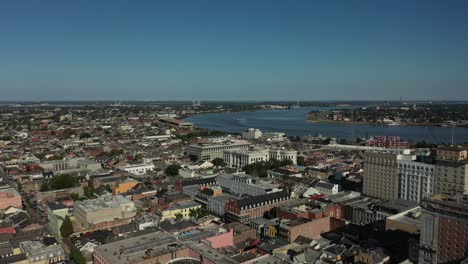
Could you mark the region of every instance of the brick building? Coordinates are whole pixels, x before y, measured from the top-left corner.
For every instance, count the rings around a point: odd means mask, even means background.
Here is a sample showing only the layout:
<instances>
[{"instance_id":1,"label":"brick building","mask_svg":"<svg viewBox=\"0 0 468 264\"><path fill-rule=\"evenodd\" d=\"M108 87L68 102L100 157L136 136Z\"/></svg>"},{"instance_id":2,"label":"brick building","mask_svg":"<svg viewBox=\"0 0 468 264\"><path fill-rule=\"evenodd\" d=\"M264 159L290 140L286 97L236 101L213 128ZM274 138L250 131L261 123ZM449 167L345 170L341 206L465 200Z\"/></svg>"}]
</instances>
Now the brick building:
<instances>
[{"instance_id":1,"label":"brick building","mask_svg":"<svg viewBox=\"0 0 468 264\"><path fill-rule=\"evenodd\" d=\"M284 204L290 200L290 195L285 191L276 192L262 195L254 196L247 196L244 198L231 198L228 202L226 206L226 217L227 221L232 222L236 222L247 223L250 219L254 219L258 218L263 217L264 213L274 208Z\"/></svg>"},{"instance_id":2,"label":"brick building","mask_svg":"<svg viewBox=\"0 0 468 264\"><path fill-rule=\"evenodd\" d=\"M456 263L464 259L468 250L468 195L462 195L450 197L445 195L437 195L431 199L422 203L421 228L419 258L419 263Z\"/></svg>"}]
</instances>

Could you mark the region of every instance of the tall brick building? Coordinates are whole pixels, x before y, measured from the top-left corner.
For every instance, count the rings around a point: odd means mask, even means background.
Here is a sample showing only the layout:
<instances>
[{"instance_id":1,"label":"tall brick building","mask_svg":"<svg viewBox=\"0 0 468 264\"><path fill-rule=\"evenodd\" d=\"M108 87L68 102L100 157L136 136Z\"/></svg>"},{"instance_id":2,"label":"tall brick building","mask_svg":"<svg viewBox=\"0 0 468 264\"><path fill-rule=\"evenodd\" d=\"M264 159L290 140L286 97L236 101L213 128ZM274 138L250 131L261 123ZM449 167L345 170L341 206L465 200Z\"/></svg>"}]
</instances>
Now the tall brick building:
<instances>
[{"instance_id":1,"label":"tall brick building","mask_svg":"<svg viewBox=\"0 0 468 264\"><path fill-rule=\"evenodd\" d=\"M431 200L422 202L421 228L419 258L419 263L455 263L467 257L468 249L468 195L462 195L451 197L444 195L437 195Z\"/></svg>"}]
</instances>

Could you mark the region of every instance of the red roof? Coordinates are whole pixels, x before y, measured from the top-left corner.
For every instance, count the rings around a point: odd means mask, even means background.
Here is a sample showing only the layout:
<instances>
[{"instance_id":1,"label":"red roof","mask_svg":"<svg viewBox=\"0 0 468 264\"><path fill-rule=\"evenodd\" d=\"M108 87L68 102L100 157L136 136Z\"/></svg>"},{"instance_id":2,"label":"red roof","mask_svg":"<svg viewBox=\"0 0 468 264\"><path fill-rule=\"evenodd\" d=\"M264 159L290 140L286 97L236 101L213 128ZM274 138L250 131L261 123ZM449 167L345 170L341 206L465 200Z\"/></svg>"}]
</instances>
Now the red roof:
<instances>
[{"instance_id":1,"label":"red roof","mask_svg":"<svg viewBox=\"0 0 468 264\"><path fill-rule=\"evenodd\" d=\"M5 228L0 228L0 234L15 234L16 232L15 228L13 227L3 227Z\"/></svg>"}]
</instances>

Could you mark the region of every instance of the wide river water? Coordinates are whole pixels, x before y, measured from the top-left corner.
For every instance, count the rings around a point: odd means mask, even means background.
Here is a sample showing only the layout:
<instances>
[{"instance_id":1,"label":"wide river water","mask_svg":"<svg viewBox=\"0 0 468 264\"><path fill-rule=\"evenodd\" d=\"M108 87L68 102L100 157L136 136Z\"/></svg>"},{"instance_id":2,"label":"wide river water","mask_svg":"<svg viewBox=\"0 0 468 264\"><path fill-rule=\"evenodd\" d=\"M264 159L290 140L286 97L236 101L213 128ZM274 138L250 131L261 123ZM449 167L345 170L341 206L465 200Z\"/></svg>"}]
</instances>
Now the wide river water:
<instances>
[{"instance_id":1,"label":"wide river water","mask_svg":"<svg viewBox=\"0 0 468 264\"><path fill-rule=\"evenodd\" d=\"M321 107L303 107L301 108L286 110L267 110L236 112L210 113L197 115L187 118L186 120L194 123L195 126L208 129L230 132L240 132L250 128L258 128L265 132L284 132L288 136L315 136L320 135L328 137L345 138L365 137L366 135L371 136L399 136L403 139L412 142L424 140L435 143L450 143L452 138L452 127L420 126L389 126L362 124L313 123L306 120L306 114L312 110L328 110L331 108ZM459 143L468 142L468 128L454 127L454 142ZM334 110L339 107L333 107Z\"/></svg>"}]
</instances>

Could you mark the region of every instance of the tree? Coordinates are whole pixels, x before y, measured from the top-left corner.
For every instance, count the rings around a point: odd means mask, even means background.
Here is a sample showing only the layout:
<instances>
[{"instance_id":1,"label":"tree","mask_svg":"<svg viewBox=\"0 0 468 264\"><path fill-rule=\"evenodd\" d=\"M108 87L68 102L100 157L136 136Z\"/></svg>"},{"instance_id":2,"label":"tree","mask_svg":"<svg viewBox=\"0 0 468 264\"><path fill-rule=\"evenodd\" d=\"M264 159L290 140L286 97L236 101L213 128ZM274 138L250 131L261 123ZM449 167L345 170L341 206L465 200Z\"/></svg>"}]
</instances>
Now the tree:
<instances>
[{"instance_id":1,"label":"tree","mask_svg":"<svg viewBox=\"0 0 468 264\"><path fill-rule=\"evenodd\" d=\"M200 208L190 209L189 212L189 217L197 219L202 218L209 215L210 214L206 209L199 207Z\"/></svg>"},{"instance_id":2,"label":"tree","mask_svg":"<svg viewBox=\"0 0 468 264\"><path fill-rule=\"evenodd\" d=\"M84 192L84 196L87 198L94 198L94 190L90 187L86 186L83 188Z\"/></svg>"},{"instance_id":3,"label":"tree","mask_svg":"<svg viewBox=\"0 0 468 264\"><path fill-rule=\"evenodd\" d=\"M90 133L86 132L84 132L80 134L80 139L91 138L92 137Z\"/></svg>"},{"instance_id":4,"label":"tree","mask_svg":"<svg viewBox=\"0 0 468 264\"><path fill-rule=\"evenodd\" d=\"M43 192L50 190L50 187L47 181L43 181L40 188L40 191Z\"/></svg>"},{"instance_id":5,"label":"tree","mask_svg":"<svg viewBox=\"0 0 468 264\"><path fill-rule=\"evenodd\" d=\"M60 228L60 232L62 237L65 238L69 238L70 236L73 232L73 226L70 219L68 215L66 215L64 220Z\"/></svg>"},{"instance_id":6,"label":"tree","mask_svg":"<svg viewBox=\"0 0 468 264\"><path fill-rule=\"evenodd\" d=\"M176 219L182 219L183 217L182 213L176 213L175 215Z\"/></svg>"},{"instance_id":7,"label":"tree","mask_svg":"<svg viewBox=\"0 0 468 264\"><path fill-rule=\"evenodd\" d=\"M50 180L49 184L52 189L55 190L70 188L75 187L76 181L76 180L72 175L68 174L61 174L59 175L54 177Z\"/></svg>"},{"instance_id":8,"label":"tree","mask_svg":"<svg viewBox=\"0 0 468 264\"><path fill-rule=\"evenodd\" d=\"M165 174L169 176L175 176L179 175L179 172L180 166L176 164L171 164L173 165L169 165L165 170Z\"/></svg>"},{"instance_id":9,"label":"tree","mask_svg":"<svg viewBox=\"0 0 468 264\"><path fill-rule=\"evenodd\" d=\"M224 160L221 158L216 158L212 160L213 165L217 167L223 167L225 164Z\"/></svg>"},{"instance_id":10,"label":"tree","mask_svg":"<svg viewBox=\"0 0 468 264\"><path fill-rule=\"evenodd\" d=\"M70 253L70 259L74 261L74 263L79 264L86 264L86 260L82 254L80 250L78 250L74 245Z\"/></svg>"},{"instance_id":11,"label":"tree","mask_svg":"<svg viewBox=\"0 0 468 264\"><path fill-rule=\"evenodd\" d=\"M277 217L278 215L278 208L276 207L274 207L268 211L267 210L264 214L264 218L271 219L273 219Z\"/></svg>"}]
</instances>

